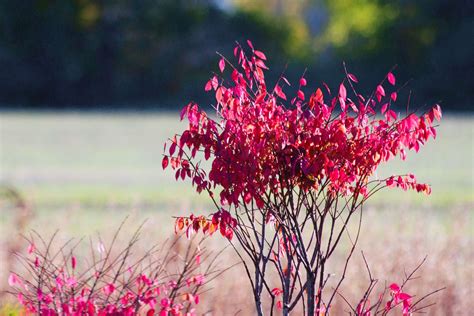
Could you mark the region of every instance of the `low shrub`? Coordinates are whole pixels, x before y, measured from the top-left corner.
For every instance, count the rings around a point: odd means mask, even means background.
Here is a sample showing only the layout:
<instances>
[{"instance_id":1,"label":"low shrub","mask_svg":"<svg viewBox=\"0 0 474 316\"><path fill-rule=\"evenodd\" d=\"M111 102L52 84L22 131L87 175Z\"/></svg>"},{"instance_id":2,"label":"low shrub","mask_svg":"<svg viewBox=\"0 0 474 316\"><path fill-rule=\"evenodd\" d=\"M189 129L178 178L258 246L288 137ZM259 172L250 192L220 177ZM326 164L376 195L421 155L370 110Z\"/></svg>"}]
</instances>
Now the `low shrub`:
<instances>
[{"instance_id":1,"label":"low shrub","mask_svg":"<svg viewBox=\"0 0 474 316\"><path fill-rule=\"evenodd\" d=\"M177 252L179 237L162 245L154 244L141 255L137 254L137 243L139 239L141 228L137 230L126 245L118 245L117 238L122 226L116 232L110 244L106 245L100 238L90 241L90 252L88 256L77 257L74 253L81 241L70 240L57 246L55 242L57 234L46 240L37 232L32 232L31 237L25 237L29 245L26 253L17 255L26 272L12 272L8 280L11 291L23 308L25 314L52 315L148 315L195 315L201 292L206 282L218 275L219 271L214 268L215 260L211 258L201 246L201 242L188 243L183 252ZM210 259L210 263L203 267L203 261Z\"/></svg>"}]
</instances>

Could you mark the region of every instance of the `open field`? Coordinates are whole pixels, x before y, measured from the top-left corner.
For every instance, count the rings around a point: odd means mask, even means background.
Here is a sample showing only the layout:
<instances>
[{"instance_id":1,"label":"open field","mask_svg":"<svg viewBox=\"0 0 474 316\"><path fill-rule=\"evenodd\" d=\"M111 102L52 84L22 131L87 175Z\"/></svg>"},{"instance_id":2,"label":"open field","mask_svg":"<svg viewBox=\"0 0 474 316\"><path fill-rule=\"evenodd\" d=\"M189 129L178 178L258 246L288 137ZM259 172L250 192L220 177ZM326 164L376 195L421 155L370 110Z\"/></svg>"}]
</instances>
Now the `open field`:
<instances>
[{"instance_id":1,"label":"open field","mask_svg":"<svg viewBox=\"0 0 474 316\"><path fill-rule=\"evenodd\" d=\"M177 114L159 113L134 114L130 113L63 113L0 113L0 185L11 186L21 193L34 215L27 226L47 235L59 228L61 237L74 236L79 237L100 231L105 237L113 231L126 215L130 215L130 232L145 218L149 219L145 226L146 240L160 241L173 234L171 216L190 213L206 213L211 208L205 196L200 196L193 192L187 183L175 182L172 172L161 170L161 157L164 140L180 129ZM422 279L408 289L415 294L444 286L448 288L437 297L437 305L431 310L430 315L470 315L474 308L474 221L472 216L474 209L474 116L452 116L448 114L439 127L437 141L431 141L416 155L410 153L406 162L397 161L380 169L379 176L401 173L413 172L421 182L432 184L433 194L429 196L395 190L382 192L367 205L359 248L364 251L375 274L382 281L399 281L403 276L404 269L410 270L428 254L427 262L421 272ZM247 280L241 277L242 270L238 267L226 273L215 287L219 287L219 295L206 304L211 309L229 311L221 315L232 315L241 310L240 315L251 315L251 301L245 290ZM16 210L11 204L0 204L0 241L2 252L0 256L0 283L4 285L10 261L6 250L8 244L17 238L18 230L13 223ZM351 298L365 285L366 276L361 258L357 256L343 291ZM224 267L235 261L230 253L222 261ZM232 302L228 304L227 294L233 296ZM214 241L219 246L225 245L224 241ZM243 281L235 282L236 276Z\"/></svg>"}]
</instances>

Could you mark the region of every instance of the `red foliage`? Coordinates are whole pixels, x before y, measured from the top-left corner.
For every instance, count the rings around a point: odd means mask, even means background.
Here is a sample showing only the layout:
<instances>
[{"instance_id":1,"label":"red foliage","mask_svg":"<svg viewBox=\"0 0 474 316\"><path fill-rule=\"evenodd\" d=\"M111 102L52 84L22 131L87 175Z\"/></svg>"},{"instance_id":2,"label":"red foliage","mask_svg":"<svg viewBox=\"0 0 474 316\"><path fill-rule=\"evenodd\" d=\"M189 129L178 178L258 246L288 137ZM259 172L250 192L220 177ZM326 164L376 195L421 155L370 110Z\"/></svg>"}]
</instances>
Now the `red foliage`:
<instances>
[{"instance_id":1,"label":"red foliage","mask_svg":"<svg viewBox=\"0 0 474 316\"><path fill-rule=\"evenodd\" d=\"M67 243L61 247L59 252L53 253L50 248L52 242L40 249L36 248L34 242L30 241L27 255L17 254L28 271L24 274L11 273L8 280L11 290L23 308L26 315L70 316L89 315L111 316L116 315L132 315L189 316L196 315L196 306L199 302L200 289L205 281L205 275L200 273L201 257L201 250L189 244L183 263L175 261L177 257L171 253L171 248L163 253L154 246L142 257L130 258L136 239L137 234L124 249L118 251L119 255L112 255L111 247L107 248L100 243L96 254L92 251L92 258L84 258L85 267L80 270L77 266L78 261L72 253L65 250ZM173 265L172 273L167 273L168 265ZM165 258L155 258L159 252Z\"/></svg>"},{"instance_id":2,"label":"red foliage","mask_svg":"<svg viewBox=\"0 0 474 316\"><path fill-rule=\"evenodd\" d=\"M327 195L369 196L369 186L379 181L370 179L379 165L398 155L405 160L407 150L418 150L430 137L435 138L436 132L433 123L441 118L441 111L438 104L425 114L406 113L404 117L399 116L392 108L397 96L397 90L380 82L371 97L365 98L355 90L353 84L358 82L355 75L347 73L346 78L340 85L337 96L332 96L326 85L327 94L317 87L306 102L303 90L307 83L305 78L300 79L297 94L289 105L281 84L289 81L282 76L273 89L268 90L264 75L266 57L262 52L254 50L253 45L249 43L251 54L247 56L240 44L233 50L238 62L239 68L230 65L232 70L230 80L214 76L207 82L205 90L214 92L218 119L211 118L192 101L181 111L181 119L188 119L189 125L183 133L173 138L168 152L163 159L163 168L167 168L169 159L177 179L190 178L198 192L220 187L220 201L222 205L237 206L242 203L254 203L258 208L263 206L262 198L279 192L285 188L298 188L302 190L317 190L323 185L327 186ZM405 177L392 177L387 180L387 185L431 193L427 184L418 184L413 176ZM197 152L202 152L206 160L211 159L212 166L208 173L195 163ZM188 224L195 228L207 228L211 225L203 220L193 218ZM395 77L391 71L386 77L391 86L395 86ZM224 72L226 59L219 60L219 69ZM347 86L353 95L349 96ZM232 237L226 232L225 237Z\"/></svg>"}]
</instances>

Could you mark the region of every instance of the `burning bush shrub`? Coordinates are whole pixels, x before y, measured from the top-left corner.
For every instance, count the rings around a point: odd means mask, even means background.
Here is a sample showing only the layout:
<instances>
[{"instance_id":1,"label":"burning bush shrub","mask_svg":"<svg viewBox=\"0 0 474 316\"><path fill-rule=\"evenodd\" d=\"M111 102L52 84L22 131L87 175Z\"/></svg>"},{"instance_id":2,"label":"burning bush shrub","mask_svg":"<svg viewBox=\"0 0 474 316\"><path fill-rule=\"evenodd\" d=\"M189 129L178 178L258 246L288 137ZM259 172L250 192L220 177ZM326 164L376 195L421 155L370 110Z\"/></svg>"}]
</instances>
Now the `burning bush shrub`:
<instances>
[{"instance_id":1,"label":"burning bush shrub","mask_svg":"<svg viewBox=\"0 0 474 316\"><path fill-rule=\"evenodd\" d=\"M273 311L276 305L285 315L301 304L306 315L326 314L343 281L360 233L364 203L377 192L386 187L398 187L428 194L432 191L427 184L419 183L413 174L397 175L378 180L375 173L379 165L397 156L405 159L407 150L418 151L425 142L436 137L435 121L441 120L441 108L436 105L424 113L418 114L407 106L404 114L397 113L395 107L399 91L392 70L367 97L356 90L358 78L345 69L345 78L333 95L325 83L319 88L309 90L304 75L298 81L295 97L289 98L283 89L290 82L283 76L272 86L265 82L266 56L248 41L246 49L238 43L234 50L237 66L222 56L218 63L220 72L230 69L230 78L214 74L203 89L215 95L215 108L217 119L210 116L191 101L181 112L181 119L187 119L189 127L169 140L162 162L163 169L171 166L177 179L190 179L197 192L207 192L217 209L209 215L179 217L176 222L176 231L185 230L188 237L199 230L209 235L218 231L232 243L236 240L240 247L235 248L245 267L253 292L257 313L262 316L265 310ZM326 290L330 277L328 264L341 240L347 235L351 245L331 290ZM394 286L389 288L393 295L388 311L395 305L404 304L404 313L411 312L408 296ZM352 310L359 315L369 315L368 308L364 302ZM268 309L263 307L262 295L265 291L270 298ZM268 277L270 268L278 276L277 287L271 286L276 282ZM348 225L354 218L358 222L357 229L351 232ZM210 169L203 168L201 159L210 160Z\"/></svg>"},{"instance_id":2,"label":"burning bush shrub","mask_svg":"<svg viewBox=\"0 0 474 316\"><path fill-rule=\"evenodd\" d=\"M120 227L108 246L98 239L95 246L91 239L90 256L76 257L74 250L81 243L70 240L56 247L56 234L46 241L38 232L33 232L30 237L26 238L29 244L27 254L17 254L27 273L11 273L8 281L12 289L11 293L15 295L27 314L54 315L195 315L201 292L204 285L210 278L214 278L219 272L214 269L214 259L205 268L202 262L210 257L200 246L201 242L187 244L184 253L177 252L176 248L179 238L162 245L154 245L141 255L137 255L137 243L139 239L141 228L137 230L127 244L123 246L116 243Z\"/></svg>"}]
</instances>

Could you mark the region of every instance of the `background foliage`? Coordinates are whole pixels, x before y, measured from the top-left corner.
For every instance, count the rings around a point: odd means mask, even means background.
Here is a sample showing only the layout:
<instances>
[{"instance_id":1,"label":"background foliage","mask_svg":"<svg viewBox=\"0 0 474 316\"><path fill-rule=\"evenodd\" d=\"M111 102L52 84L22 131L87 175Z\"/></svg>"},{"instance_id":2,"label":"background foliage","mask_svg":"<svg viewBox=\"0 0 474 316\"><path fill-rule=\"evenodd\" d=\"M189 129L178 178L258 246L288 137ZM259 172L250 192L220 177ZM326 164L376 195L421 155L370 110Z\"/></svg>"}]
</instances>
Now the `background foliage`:
<instances>
[{"instance_id":1,"label":"background foliage","mask_svg":"<svg viewBox=\"0 0 474 316\"><path fill-rule=\"evenodd\" d=\"M341 62L345 60L363 80L370 87L394 65L398 65L398 78L405 81L411 79L410 88L416 91L415 99L430 103L441 102L444 110L470 110L474 91L472 80L474 69L473 59L474 5L469 1L430 0L412 1L363 0L359 1L334 0L330 1L316 0L285 1L279 0L227 0L223 1L201 0L188 1L180 0L63 0L38 0L24 1L4 0L0 4L0 100L4 108L20 107L51 108L78 107L85 108L108 107L146 108L181 107L189 98L206 103L210 101L202 98L200 82L204 83L209 75L208 70L216 59L216 50L229 55L234 40L250 39L271 57L270 65L274 75L278 75L285 69L271 66L288 64L287 76L297 78L308 65L308 80L325 78L330 83L340 82L342 70Z\"/></svg>"}]
</instances>

